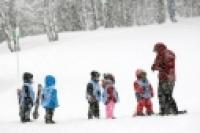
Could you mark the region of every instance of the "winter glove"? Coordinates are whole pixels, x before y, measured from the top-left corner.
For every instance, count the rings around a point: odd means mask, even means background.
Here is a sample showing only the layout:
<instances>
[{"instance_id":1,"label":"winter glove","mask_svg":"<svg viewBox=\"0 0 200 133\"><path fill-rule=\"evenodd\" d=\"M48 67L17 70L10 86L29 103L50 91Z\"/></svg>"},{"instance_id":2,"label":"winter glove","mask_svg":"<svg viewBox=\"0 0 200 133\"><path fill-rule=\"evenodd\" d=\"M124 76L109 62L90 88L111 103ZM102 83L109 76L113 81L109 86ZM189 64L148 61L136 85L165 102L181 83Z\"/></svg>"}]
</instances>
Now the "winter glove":
<instances>
[{"instance_id":1,"label":"winter glove","mask_svg":"<svg viewBox=\"0 0 200 133\"><path fill-rule=\"evenodd\" d=\"M115 98L113 98L113 102L116 103L117 103L117 99Z\"/></svg>"},{"instance_id":2,"label":"winter glove","mask_svg":"<svg viewBox=\"0 0 200 133\"><path fill-rule=\"evenodd\" d=\"M154 71L155 71L155 65L154 63L151 67L151 70Z\"/></svg>"},{"instance_id":3,"label":"winter glove","mask_svg":"<svg viewBox=\"0 0 200 133\"><path fill-rule=\"evenodd\" d=\"M108 99L105 103L105 105L108 105L109 101L108 103Z\"/></svg>"}]
</instances>

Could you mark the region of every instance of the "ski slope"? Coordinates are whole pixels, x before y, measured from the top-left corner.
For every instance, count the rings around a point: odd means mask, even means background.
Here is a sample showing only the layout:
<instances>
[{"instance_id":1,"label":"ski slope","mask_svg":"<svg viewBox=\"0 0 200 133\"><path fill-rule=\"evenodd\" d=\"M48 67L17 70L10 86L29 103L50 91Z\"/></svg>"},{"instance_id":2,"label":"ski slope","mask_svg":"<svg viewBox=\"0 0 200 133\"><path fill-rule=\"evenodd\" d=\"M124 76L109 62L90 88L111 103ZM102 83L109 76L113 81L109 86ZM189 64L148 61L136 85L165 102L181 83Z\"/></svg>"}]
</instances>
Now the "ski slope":
<instances>
[{"instance_id":1,"label":"ski slope","mask_svg":"<svg viewBox=\"0 0 200 133\"><path fill-rule=\"evenodd\" d=\"M73 32L61 33L59 41L49 44L46 35L27 37L20 40L22 46L22 50L18 55L15 53L9 53L4 43L0 45L0 103L1 107L0 112L0 130L4 133L99 133L107 133L111 132L116 133L145 133L149 132L156 133L199 133L200 129L200 90L199 83L200 65L199 61L200 53L200 18L185 19L180 18L179 22L174 24L168 22L161 25L154 25L128 28L110 29L100 29L96 31L84 32ZM152 50L154 45L157 41L162 41L166 43L169 49L175 51L177 58L176 66L177 72L177 80L174 92L174 96L180 110L187 109L189 113L185 115L159 117L161 116L143 117L139 117L131 118L135 110L136 102L132 85L135 78L135 69L142 68L147 71L148 77L152 84L155 92L157 91L157 73L151 72L150 68L155 56ZM21 124L19 120L16 92L16 88L18 88L22 85L21 74L26 71L34 73L34 86L36 87L38 83L42 83L46 74L52 74L56 76L59 101L60 107L56 109L54 118L57 124L53 125L48 125L44 124L44 110L40 107L40 118L31 123ZM115 114L118 119L112 120L105 119L104 106L101 102L101 120L87 120L87 110L88 106L85 97L86 84L91 79L89 74L91 70L97 70L102 73L106 72L110 72L114 74L116 78L116 86L118 90L120 98L120 102L116 106ZM155 93L153 100L155 112L158 112L158 100ZM17 57L19 57L19 68L20 78L17 73Z\"/></svg>"}]
</instances>

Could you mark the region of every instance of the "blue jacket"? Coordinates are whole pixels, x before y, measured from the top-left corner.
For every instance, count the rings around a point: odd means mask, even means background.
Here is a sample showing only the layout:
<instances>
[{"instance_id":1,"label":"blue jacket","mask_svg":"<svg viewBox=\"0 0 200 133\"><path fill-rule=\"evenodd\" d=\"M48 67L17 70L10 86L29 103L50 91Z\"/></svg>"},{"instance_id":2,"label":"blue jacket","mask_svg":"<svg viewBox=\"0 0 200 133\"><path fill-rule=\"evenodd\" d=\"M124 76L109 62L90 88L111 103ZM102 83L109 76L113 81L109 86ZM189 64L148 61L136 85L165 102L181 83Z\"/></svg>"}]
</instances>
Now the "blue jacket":
<instances>
[{"instance_id":1,"label":"blue jacket","mask_svg":"<svg viewBox=\"0 0 200 133\"><path fill-rule=\"evenodd\" d=\"M88 83L87 90L87 94L86 98L87 98L89 102L90 100L89 96L90 97L94 97L96 101L100 102L101 100L101 89L99 83L92 80ZM92 92L90 93L89 93L91 88Z\"/></svg>"},{"instance_id":2,"label":"blue jacket","mask_svg":"<svg viewBox=\"0 0 200 133\"><path fill-rule=\"evenodd\" d=\"M42 101L41 103L44 108L49 108L53 109L58 107L59 106L58 104L57 91L55 87L55 77L54 77L50 75L48 75L47 77L46 75L45 82L45 86L42 91Z\"/></svg>"}]
</instances>

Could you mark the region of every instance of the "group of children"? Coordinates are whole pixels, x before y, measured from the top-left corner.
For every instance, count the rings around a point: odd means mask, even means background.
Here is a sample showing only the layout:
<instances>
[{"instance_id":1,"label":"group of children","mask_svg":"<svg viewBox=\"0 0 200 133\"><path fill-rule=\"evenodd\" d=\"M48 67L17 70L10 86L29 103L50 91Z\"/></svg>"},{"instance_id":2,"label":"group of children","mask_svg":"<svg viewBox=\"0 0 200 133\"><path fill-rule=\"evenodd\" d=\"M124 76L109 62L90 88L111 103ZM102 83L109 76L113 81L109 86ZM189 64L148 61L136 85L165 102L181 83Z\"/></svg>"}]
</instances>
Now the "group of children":
<instances>
[{"instance_id":1,"label":"group of children","mask_svg":"<svg viewBox=\"0 0 200 133\"><path fill-rule=\"evenodd\" d=\"M91 74L91 80L87 85L86 97L88 101L89 105L88 114L88 119L92 119L93 117L99 119L99 102L102 101L105 105L106 118L109 119L115 119L114 112L115 105L119 100L119 96L117 91L115 87L115 78L113 74L107 73L103 74L103 78L101 84L99 83L100 73L96 71L92 71ZM154 114L153 109L153 107L151 99L154 95L153 89L150 83L147 78L147 75L145 71L139 68L136 72L136 79L133 86L135 93L135 94L137 101L137 105L136 112L132 115L135 116L139 116L150 115ZM101 93L101 89L99 88L103 88L103 93ZM146 108L146 112L144 114L144 112L145 107Z\"/></svg>"},{"instance_id":2,"label":"group of children","mask_svg":"<svg viewBox=\"0 0 200 133\"><path fill-rule=\"evenodd\" d=\"M33 114L33 118L36 119L38 118L38 108L41 100L41 103L46 112L45 117L45 123L50 124L54 124L53 117L55 109L59 106L58 104L57 91L55 86L56 82L55 77L51 75L47 75L44 80L44 88L40 83L38 86L38 92L35 99L35 93L33 89L33 74L29 73L30 72L25 72L23 76L23 85L21 89L18 89L19 109L19 114L21 122L31 122L30 118L31 110L35 104L35 109ZM102 100L105 106L106 118L109 119L115 119L114 113L115 105L119 100L119 96L115 86L115 77L111 73L107 73L103 74L103 78L100 84L100 73L96 71L91 71L91 79L87 85L86 94L86 98L89 104L88 111L88 119L92 119L95 118L100 119L100 113L99 104ZM152 87L146 76L146 72L139 68L136 72L136 79L133 85L134 90L137 101L137 106L136 111L132 116L139 116L150 115L154 114L151 99L154 95ZM146 112L144 114L144 108L146 108Z\"/></svg>"}]
</instances>

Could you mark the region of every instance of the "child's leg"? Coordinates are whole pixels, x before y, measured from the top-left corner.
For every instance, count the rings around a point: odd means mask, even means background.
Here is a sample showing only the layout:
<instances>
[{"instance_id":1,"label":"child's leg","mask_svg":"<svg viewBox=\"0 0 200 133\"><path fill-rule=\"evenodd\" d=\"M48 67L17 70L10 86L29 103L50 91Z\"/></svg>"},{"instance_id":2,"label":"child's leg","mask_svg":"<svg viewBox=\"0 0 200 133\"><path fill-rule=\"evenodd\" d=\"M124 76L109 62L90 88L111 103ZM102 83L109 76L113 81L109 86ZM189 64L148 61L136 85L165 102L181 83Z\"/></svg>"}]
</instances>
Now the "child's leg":
<instances>
[{"instance_id":1,"label":"child's leg","mask_svg":"<svg viewBox=\"0 0 200 133\"><path fill-rule=\"evenodd\" d=\"M89 103L88 110L88 119L92 119L93 117L93 109L94 111L92 103Z\"/></svg>"},{"instance_id":2,"label":"child's leg","mask_svg":"<svg viewBox=\"0 0 200 133\"><path fill-rule=\"evenodd\" d=\"M49 111L47 107L45 110L46 114L45 112L45 122L47 123L49 120L50 116L49 115Z\"/></svg>"},{"instance_id":3,"label":"child's leg","mask_svg":"<svg viewBox=\"0 0 200 133\"><path fill-rule=\"evenodd\" d=\"M51 121L53 121L54 109L50 109L51 119Z\"/></svg>"},{"instance_id":4,"label":"child's leg","mask_svg":"<svg viewBox=\"0 0 200 133\"><path fill-rule=\"evenodd\" d=\"M22 105L20 108L20 118L21 122L25 122L25 109Z\"/></svg>"},{"instance_id":5,"label":"child's leg","mask_svg":"<svg viewBox=\"0 0 200 133\"><path fill-rule=\"evenodd\" d=\"M99 118L100 117L99 108L99 103L97 102L95 102L94 105L93 113L96 118Z\"/></svg>"},{"instance_id":6,"label":"child's leg","mask_svg":"<svg viewBox=\"0 0 200 133\"><path fill-rule=\"evenodd\" d=\"M153 112L153 105L151 99L145 99L145 106L147 114L147 115L151 115Z\"/></svg>"},{"instance_id":7,"label":"child's leg","mask_svg":"<svg viewBox=\"0 0 200 133\"><path fill-rule=\"evenodd\" d=\"M114 113L115 105L114 101L111 101L110 105L111 103L110 117L111 115L113 119L114 117Z\"/></svg>"},{"instance_id":8,"label":"child's leg","mask_svg":"<svg viewBox=\"0 0 200 133\"><path fill-rule=\"evenodd\" d=\"M143 112L144 105L145 103L144 99L140 99L142 100L138 100L137 105L137 115L144 115Z\"/></svg>"},{"instance_id":9,"label":"child's leg","mask_svg":"<svg viewBox=\"0 0 200 133\"><path fill-rule=\"evenodd\" d=\"M109 101L106 105L106 117L107 119L111 118L110 113L110 107L111 109L110 105L111 106Z\"/></svg>"},{"instance_id":10,"label":"child's leg","mask_svg":"<svg viewBox=\"0 0 200 133\"><path fill-rule=\"evenodd\" d=\"M115 104L113 101L110 101L106 106L106 118L110 119L115 117L113 115Z\"/></svg>"},{"instance_id":11,"label":"child's leg","mask_svg":"<svg viewBox=\"0 0 200 133\"><path fill-rule=\"evenodd\" d=\"M46 110L45 118L45 122L48 123L50 122L51 116L50 111L47 107L45 110Z\"/></svg>"},{"instance_id":12,"label":"child's leg","mask_svg":"<svg viewBox=\"0 0 200 133\"><path fill-rule=\"evenodd\" d=\"M28 122L30 121L30 116L31 108L27 108L25 111L25 121Z\"/></svg>"},{"instance_id":13,"label":"child's leg","mask_svg":"<svg viewBox=\"0 0 200 133\"><path fill-rule=\"evenodd\" d=\"M46 112L45 121L47 123L56 123L51 119L53 118L54 110L55 109L46 108Z\"/></svg>"},{"instance_id":14,"label":"child's leg","mask_svg":"<svg viewBox=\"0 0 200 133\"><path fill-rule=\"evenodd\" d=\"M20 115L21 121L22 122L30 122L30 117L31 107L30 107L27 105L22 105L21 110L21 114L20 112L21 117Z\"/></svg>"}]
</instances>

